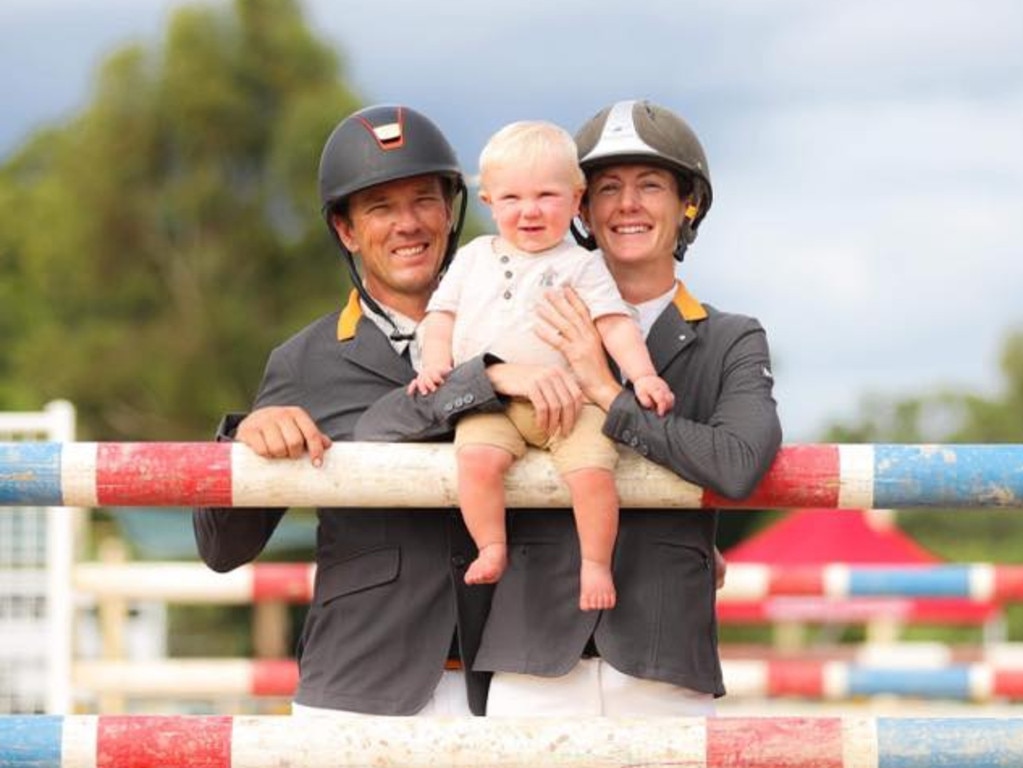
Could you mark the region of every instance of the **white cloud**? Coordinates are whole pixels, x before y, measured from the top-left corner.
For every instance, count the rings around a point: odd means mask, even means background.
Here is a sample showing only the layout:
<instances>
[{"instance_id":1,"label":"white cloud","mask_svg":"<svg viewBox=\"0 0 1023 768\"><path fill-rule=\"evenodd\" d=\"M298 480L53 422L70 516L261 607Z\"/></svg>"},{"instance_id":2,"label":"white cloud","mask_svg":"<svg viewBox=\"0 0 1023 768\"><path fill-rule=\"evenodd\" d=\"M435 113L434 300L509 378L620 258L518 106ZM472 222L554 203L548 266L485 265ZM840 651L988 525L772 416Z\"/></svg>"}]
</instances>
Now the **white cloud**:
<instances>
[{"instance_id":1,"label":"white cloud","mask_svg":"<svg viewBox=\"0 0 1023 768\"><path fill-rule=\"evenodd\" d=\"M797 17L790 17L785 25L777 28L765 62L767 72L795 85L810 86L816 91L850 85L871 86L878 93L901 91L909 86L943 81L949 84L1003 70L1007 61L1021 62L1020 36L1023 25L1023 6L1013 0L990 0L980 4L958 0L905 0L895 3L884 0L862 0L856 3L809 3Z\"/></svg>"}]
</instances>

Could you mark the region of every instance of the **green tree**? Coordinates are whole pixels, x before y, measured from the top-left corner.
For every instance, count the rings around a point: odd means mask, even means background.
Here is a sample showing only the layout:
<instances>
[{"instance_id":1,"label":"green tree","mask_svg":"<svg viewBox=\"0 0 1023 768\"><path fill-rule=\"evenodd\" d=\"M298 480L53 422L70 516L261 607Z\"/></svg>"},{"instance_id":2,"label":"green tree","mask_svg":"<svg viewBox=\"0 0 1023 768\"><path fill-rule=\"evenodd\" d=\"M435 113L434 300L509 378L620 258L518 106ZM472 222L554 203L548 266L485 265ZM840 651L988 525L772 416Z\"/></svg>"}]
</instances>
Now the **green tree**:
<instances>
[{"instance_id":1,"label":"green tree","mask_svg":"<svg viewBox=\"0 0 1023 768\"><path fill-rule=\"evenodd\" d=\"M0 334L0 409L35 409L50 398L63 397L77 404L82 438L99 440L206 439L221 412L248 407L270 348L313 317L338 305L347 292L344 274L318 208L315 173L322 143L339 118L359 105L342 80L342 66L334 52L309 31L296 0L237 0L229 5L190 5L175 12L158 46L131 45L109 56L98 74L89 105L68 123L38 133L0 167L0 288Z\"/></svg>"},{"instance_id":2,"label":"green tree","mask_svg":"<svg viewBox=\"0 0 1023 768\"><path fill-rule=\"evenodd\" d=\"M907 398L891 398L876 394L867 396L861 401L858 414L849 422L833 422L826 428L824 440L851 443L886 442L1017 443L1023 438L1023 330L1008 333L1001 356L1002 391L993 397L987 397L963 390L945 390Z\"/></svg>"},{"instance_id":3,"label":"green tree","mask_svg":"<svg viewBox=\"0 0 1023 768\"><path fill-rule=\"evenodd\" d=\"M1001 355L1002 388L998 395L987 397L966 391L943 391L911 398L891 399L873 396L862 403L858 419L850 423L833 423L824 438L833 442L954 443L1017 443L1023 441L1023 330L1008 333ZM1018 510L950 510L928 509L900 511L900 523L908 532L933 551L949 560L964 561L1017 562L1022 558L1017 543L1023 535L1023 521Z\"/></svg>"}]
</instances>

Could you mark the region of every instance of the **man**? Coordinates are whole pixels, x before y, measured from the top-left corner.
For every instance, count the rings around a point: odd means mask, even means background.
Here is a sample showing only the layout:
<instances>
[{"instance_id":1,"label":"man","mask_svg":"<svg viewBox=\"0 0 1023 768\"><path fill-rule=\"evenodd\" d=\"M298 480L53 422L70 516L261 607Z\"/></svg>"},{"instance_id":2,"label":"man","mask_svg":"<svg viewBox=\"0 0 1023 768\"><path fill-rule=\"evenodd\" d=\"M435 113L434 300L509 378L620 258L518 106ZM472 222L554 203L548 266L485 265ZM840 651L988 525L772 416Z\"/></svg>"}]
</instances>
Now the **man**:
<instances>
[{"instance_id":1,"label":"man","mask_svg":"<svg viewBox=\"0 0 1023 768\"><path fill-rule=\"evenodd\" d=\"M674 273L712 202L712 190L704 150L690 128L676 113L651 103L628 101L607 107L586 123L576 136L580 162L589 182L581 213L589 232L576 234L582 244L600 248L624 298L635 308L658 374L670 384L677 403L665 418L645 409L609 368L591 319L575 294L552 295L550 307L540 309L539 336L564 355L585 398L606 410L605 435L690 481L733 499L747 497L769 468L781 441L766 334L755 318L721 312L694 299ZM493 672L487 715L708 715L724 690L717 648L715 592L722 564L714 547L717 511L623 510L613 564L618 603L613 610L587 613L576 609L571 599L578 589L579 548L567 513L517 510L508 515L509 567L497 585L475 668ZM501 398L531 396L527 385L541 375L528 367L496 363L469 376L450 378L433 396L412 398L396 392L367 411L356 430L358 439L426 439L442 434L460 415L445 411L446 404L468 400L485 409ZM557 422L565 399L550 387L549 418Z\"/></svg>"},{"instance_id":2,"label":"man","mask_svg":"<svg viewBox=\"0 0 1023 768\"><path fill-rule=\"evenodd\" d=\"M376 106L359 111L342 120L326 142L319 167L319 188L325 219L338 244L355 287L345 307L315 321L272 352L251 415L227 417L217 439L237 439L267 459L306 455L318 466L333 440L351 440L356 419L373 401L414 378L415 331L440 274L456 248L465 208L465 187L455 154L439 129L425 116L405 106ZM294 712L340 711L386 715L483 713L488 674L471 672L491 590L465 586L464 571L477 553L457 511L390 509L319 509L314 595L298 645L300 676ZM258 557L286 509L196 509L192 517L200 556L214 570L226 572Z\"/></svg>"}]
</instances>

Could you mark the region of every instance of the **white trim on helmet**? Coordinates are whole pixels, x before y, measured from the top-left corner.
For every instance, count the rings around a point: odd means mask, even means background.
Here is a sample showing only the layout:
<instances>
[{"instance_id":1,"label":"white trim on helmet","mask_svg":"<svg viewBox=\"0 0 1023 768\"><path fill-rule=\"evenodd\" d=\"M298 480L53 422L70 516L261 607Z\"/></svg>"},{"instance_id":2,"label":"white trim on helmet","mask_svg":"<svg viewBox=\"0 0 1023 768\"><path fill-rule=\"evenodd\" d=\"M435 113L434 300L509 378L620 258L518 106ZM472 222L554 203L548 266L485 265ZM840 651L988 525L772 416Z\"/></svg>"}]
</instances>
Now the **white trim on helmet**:
<instances>
[{"instance_id":1,"label":"white trim on helmet","mask_svg":"<svg viewBox=\"0 0 1023 768\"><path fill-rule=\"evenodd\" d=\"M598 140L590 151L579 161L584 164L590 159L632 154L660 156L659 152L641 139L637 132L633 118L633 112L636 100L617 102L611 107Z\"/></svg>"}]
</instances>

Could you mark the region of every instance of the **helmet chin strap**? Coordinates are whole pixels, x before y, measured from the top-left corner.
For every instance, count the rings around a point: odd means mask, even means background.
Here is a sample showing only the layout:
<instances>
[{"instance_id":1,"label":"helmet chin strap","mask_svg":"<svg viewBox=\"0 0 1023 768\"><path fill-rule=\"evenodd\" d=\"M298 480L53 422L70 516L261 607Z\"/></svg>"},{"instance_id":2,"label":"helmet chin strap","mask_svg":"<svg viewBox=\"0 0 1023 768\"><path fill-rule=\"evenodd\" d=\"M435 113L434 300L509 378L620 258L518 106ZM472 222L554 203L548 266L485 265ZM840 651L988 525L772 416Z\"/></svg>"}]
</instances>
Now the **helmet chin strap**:
<instances>
[{"instance_id":1,"label":"helmet chin strap","mask_svg":"<svg viewBox=\"0 0 1023 768\"><path fill-rule=\"evenodd\" d=\"M686 237L681 227L679 233L673 253L674 259L679 263L683 262L689 244L686 241Z\"/></svg>"},{"instance_id":2,"label":"helmet chin strap","mask_svg":"<svg viewBox=\"0 0 1023 768\"><path fill-rule=\"evenodd\" d=\"M465 222L465 217L468 201L468 191L464 184L459 183L453 193L452 202L456 196L459 200L457 216L454 220L449 235L444 257L438 275L443 275L453 258L458 247L462 229Z\"/></svg>"},{"instance_id":3,"label":"helmet chin strap","mask_svg":"<svg viewBox=\"0 0 1023 768\"><path fill-rule=\"evenodd\" d=\"M690 197L683 215L682 221L679 226L677 241L673 253L675 259L681 264L688 248L696 238L696 233L693 227L693 222L695 221L699 211L699 207Z\"/></svg>"},{"instance_id":4,"label":"helmet chin strap","mask_svg":"<svg viewBox=\"0 0 1023 768\"><path fill-rule=\"evenodd\" d=\"M576 216L572 220L570 224L570 230L578 245L590 251L596 250L597 246L595 238L588 230L585 226L580 217Z\"/></svg>"},{"instance_id":5,"label":"helmet chin strap","mask_svg":"<svg viewBox=\"0 0 1023 768\"><path fill-rule=\"evenodd\" d=\"M345 246L332 226L331 232L342 253L342 259L345 264L352 283L362 300L370 311L386 320L393 327L389 337L392 341L410 341L415 338L414 332L410 333L401 332L393 318L379 306L366 289L356 266L354 254Z\"/></svg>"}]
</instances>

